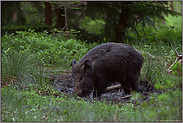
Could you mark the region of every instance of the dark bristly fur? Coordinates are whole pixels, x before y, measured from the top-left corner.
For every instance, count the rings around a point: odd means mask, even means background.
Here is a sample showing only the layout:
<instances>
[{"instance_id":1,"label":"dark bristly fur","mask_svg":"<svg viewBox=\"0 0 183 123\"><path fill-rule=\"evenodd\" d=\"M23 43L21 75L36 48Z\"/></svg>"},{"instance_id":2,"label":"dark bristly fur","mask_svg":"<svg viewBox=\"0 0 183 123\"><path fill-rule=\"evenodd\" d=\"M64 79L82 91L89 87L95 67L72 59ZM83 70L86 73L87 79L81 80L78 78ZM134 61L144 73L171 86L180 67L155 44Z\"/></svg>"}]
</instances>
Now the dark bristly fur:
<instances>
[{"instance_id":1,"label":"dark bristly fur","mask_svg":"<svg viewBox=\"0 0 183 123\"><path fill-rule=\"evenodd\" d=\"M71 64L72 66L72 75L74 79L74 93L75 93L79 96L86 96L93 91L94 88L93 96L99 96L104 92L110 82L111 83L118 81L120 82L126 94L129 94L131 91L131 87L133 91L134 90L139 91L138 80L143 62L144 59L140 53L139 53L129 45L121 43L108 43L97 46L91 50L77 63L75 59Z\"/></svg>"}]
</instances>

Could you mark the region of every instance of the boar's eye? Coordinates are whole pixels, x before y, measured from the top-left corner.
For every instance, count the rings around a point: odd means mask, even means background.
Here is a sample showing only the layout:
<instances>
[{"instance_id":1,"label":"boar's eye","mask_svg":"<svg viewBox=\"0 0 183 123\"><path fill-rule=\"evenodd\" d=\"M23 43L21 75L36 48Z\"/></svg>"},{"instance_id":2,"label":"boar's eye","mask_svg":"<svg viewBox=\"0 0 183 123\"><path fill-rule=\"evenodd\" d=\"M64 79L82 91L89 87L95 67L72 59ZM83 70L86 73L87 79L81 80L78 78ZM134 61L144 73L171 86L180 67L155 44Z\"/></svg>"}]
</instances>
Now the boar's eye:
<instances>
[{"instance_id":1,"label":"boar's eye","mask_svg":"<svg viewBox=\"0 0 183 123\"><path fill-rule=\"evenodd\" d=\"M86 90L82 90L82 93L85 94L86 92Z\"/></svg>"},{"instance_id":2,"label":"boar's eye","mask_svg":"<svg viewBox=\"0 0 183 123\"><path fill-rule=\"evenodd\" d=\"M78 78L81 80L82 80L82 77Z\"/></svg>"}]
</instances>

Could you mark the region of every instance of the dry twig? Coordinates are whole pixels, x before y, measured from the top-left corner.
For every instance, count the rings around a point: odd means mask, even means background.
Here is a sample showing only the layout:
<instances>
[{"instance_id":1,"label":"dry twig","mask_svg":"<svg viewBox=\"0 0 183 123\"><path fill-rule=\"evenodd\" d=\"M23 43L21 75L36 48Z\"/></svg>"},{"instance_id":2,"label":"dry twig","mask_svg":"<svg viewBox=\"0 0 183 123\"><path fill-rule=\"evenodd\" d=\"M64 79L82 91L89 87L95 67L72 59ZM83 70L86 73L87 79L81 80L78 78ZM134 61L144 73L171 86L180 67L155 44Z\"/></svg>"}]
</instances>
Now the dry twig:
<instances>
[{"instance_id":1,"label":"dry twig","mask_svg":"<svg viewBox=\"0 0 183 123\"><path fill-rule=\"evenodd\" d=\"M121 97L121 99L125 99L133 96L131 95L126 95L128 96Z\"/></svg>"},{"instance_id":2,"label":"dry twig","mask_svg":"<svg viewBox=\"0 0 183 123\"><path fill-rule=\"evenodd\" d=\"M175 53L177 57L173 64L168 68L168 73L171 73L173 71L171 70L170 70L173 66L178 60L182 59L182 55L179 55L177 51L175 51Z\"/></svg>"},{"instance_id":3,"label":"dry twig","mask_svg":"<svg viewBox=\"0 0 183 123\"><path fill-rule=\"evenodd\" d=\"M117 84L119 85L115 85L113 86L107 87L106 92L117 89L120 89L121 88L121 84Z\"/></svg>"},{"instance_id":4,"label":"dry twig","mask_svg":"<svg viewBox=\"0 0 183 123\"><path fill-rule=\"evenodd\" d=\"M121 84L116 84L118 85L115 85L107 87L106 92L113 90L120 89L122 87ZM145 95L149 95L149 93L145 92L141 92L145 94Z\"/></svg>"}]
</instances>

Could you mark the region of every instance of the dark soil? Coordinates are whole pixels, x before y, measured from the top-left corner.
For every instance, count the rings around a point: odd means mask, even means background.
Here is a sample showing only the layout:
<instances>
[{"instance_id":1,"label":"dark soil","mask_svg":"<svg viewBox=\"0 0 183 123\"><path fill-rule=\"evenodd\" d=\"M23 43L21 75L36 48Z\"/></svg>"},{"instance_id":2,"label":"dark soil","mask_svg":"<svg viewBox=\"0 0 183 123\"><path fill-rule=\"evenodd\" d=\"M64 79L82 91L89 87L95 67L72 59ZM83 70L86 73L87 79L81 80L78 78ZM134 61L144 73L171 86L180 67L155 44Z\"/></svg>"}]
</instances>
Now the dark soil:
<instances>
[{"instance_id":1,"label":"dark soil","mask_svg":"<svg viewBox=\"0 0 183 123\"><path fill-rule=\"evenodd\" d=\"M54 86L57 90L64 93L68 96L69 96L73 97L73 91L74 82L71 75L69 74L54 74L49 76L50 78L50 84ZM91 93L88 97L84 97L85 100L90 101L96 100L101 101L105 100L105 101L113 103L126 102L131 102L129 95L125 95L125 94L122 88L117 90L112 90L108 92L102 94L100 98L94 99L92 98L93 94ZM141 91L146 93L144 98L143 101L151 99L148 93L161 93L161 91L155 89L154 85L149 82L145 79L141 80L140 79L139 83ZM117 82L116 84L118 84ZM78 97L77 98L78 100Z\"/></svg>"}]
</instances>

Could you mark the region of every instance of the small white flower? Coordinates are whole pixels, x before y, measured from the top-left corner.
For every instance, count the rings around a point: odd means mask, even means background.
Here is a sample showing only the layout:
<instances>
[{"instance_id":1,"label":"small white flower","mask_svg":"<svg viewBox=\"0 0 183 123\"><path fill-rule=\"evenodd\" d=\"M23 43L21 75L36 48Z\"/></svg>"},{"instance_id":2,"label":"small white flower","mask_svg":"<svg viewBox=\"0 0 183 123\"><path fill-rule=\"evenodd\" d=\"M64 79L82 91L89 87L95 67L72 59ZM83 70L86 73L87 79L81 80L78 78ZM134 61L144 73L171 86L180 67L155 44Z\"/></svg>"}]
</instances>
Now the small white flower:
<instances>
[{"instance_id":1,"label":"small white flower","mask_svg":"<svg viewBox=\"0 0 183 123\"><path fill-rule=\"evenodd\" d=\"M15 122L15 118L12 118L13 122Z\"/></svg>"},{"instance_id":2,"label":"small white flower","mask_svg":"<svg viewBox=\"0 0 183 123\"><path fill-rule=\"evenodd\" d=\"M26 114L30 111L26 111L25 114Z\"/></svg>"}]
</instances>

